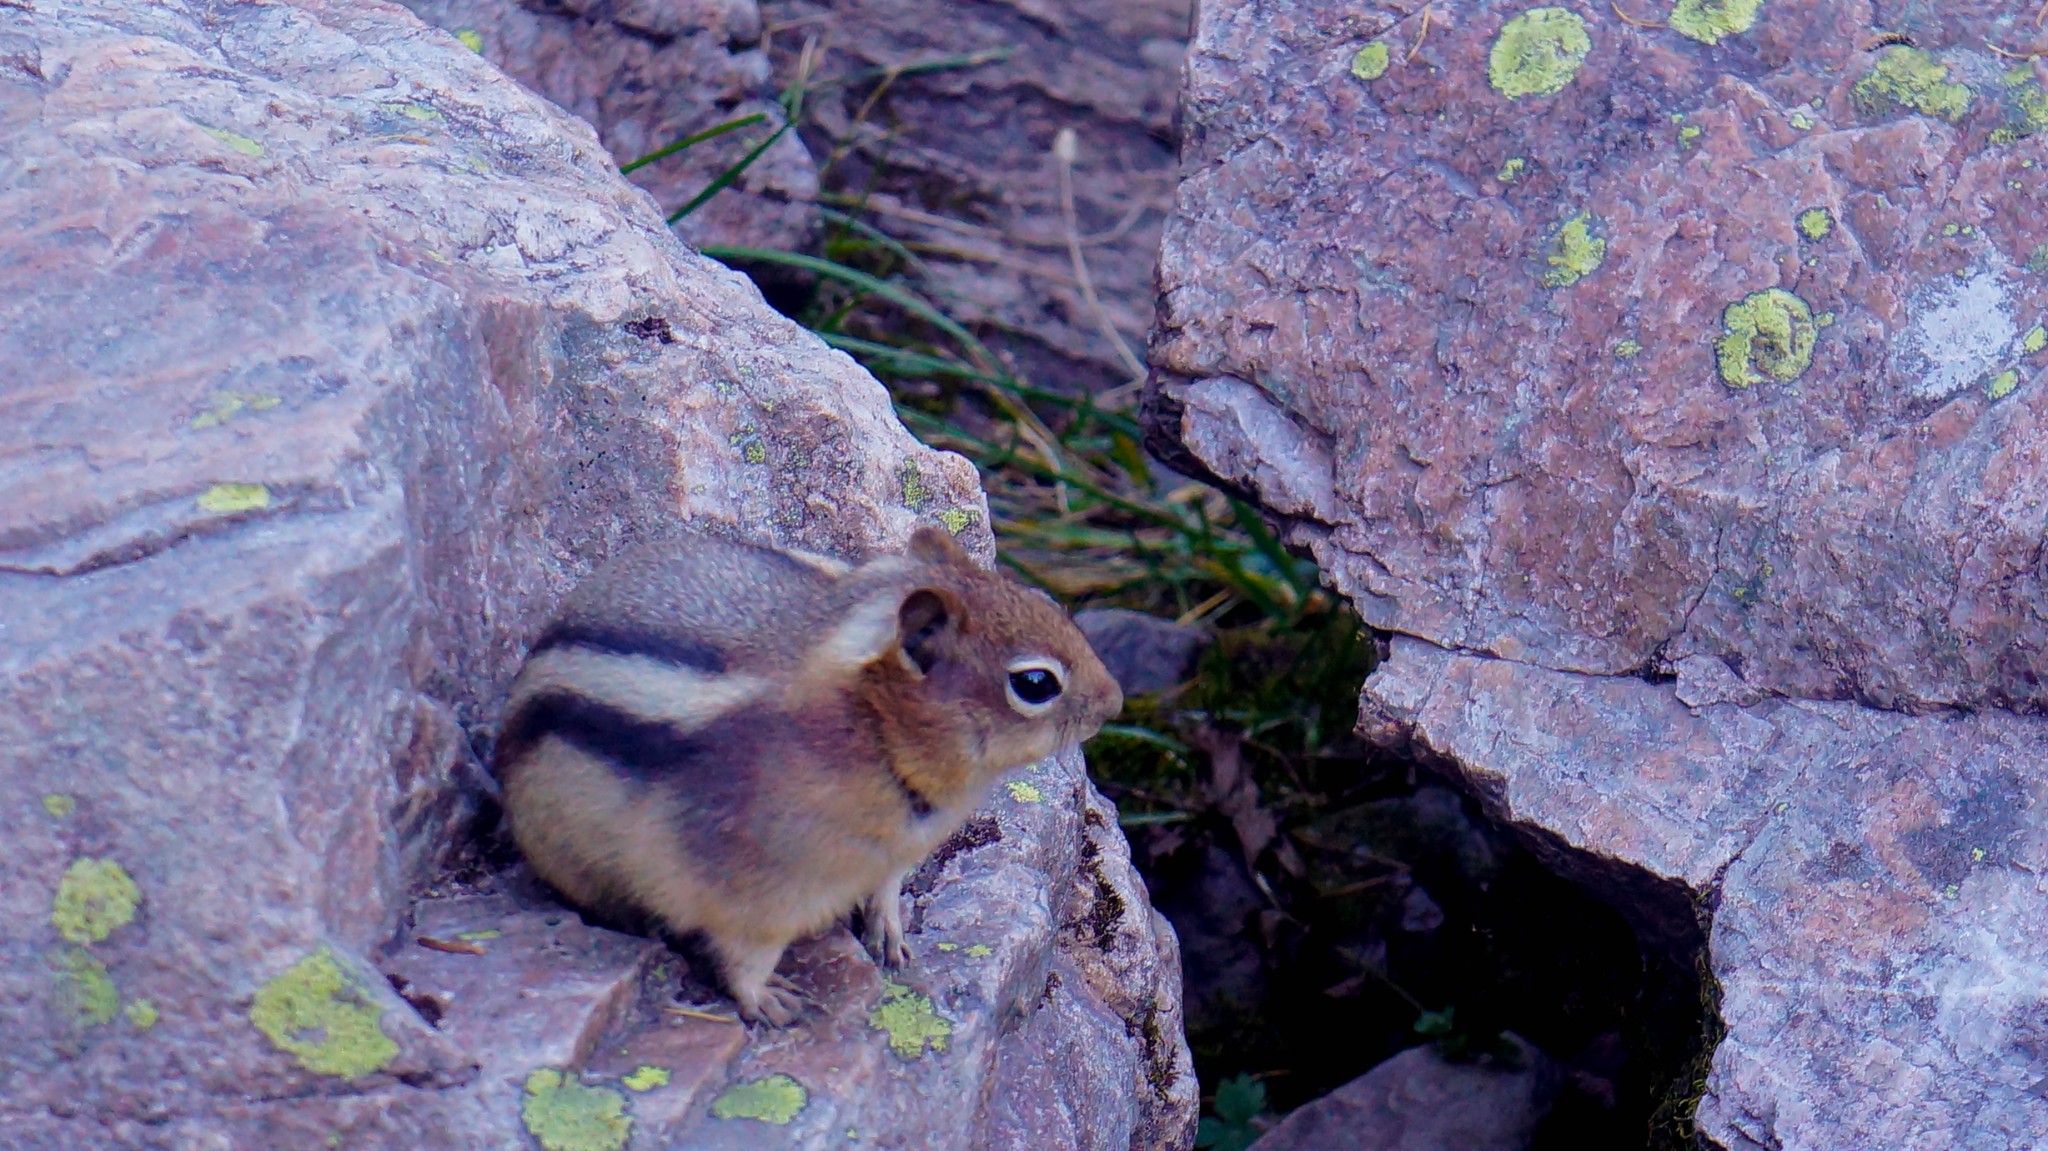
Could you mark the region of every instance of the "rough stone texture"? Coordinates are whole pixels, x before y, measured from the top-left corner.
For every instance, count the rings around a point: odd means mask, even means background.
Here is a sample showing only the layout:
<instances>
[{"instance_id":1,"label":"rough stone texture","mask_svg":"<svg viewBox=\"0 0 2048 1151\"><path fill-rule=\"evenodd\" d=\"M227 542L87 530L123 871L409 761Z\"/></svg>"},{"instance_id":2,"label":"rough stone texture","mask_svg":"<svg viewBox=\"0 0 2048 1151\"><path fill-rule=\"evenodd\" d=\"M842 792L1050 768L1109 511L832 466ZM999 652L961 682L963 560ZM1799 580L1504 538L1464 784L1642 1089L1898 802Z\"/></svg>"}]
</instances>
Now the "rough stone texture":
<instances>
[{"instance_id":1,"label":"rough stone texture","mask_svg":"<svg viewBox=\"0 0 2048 1151\"><path fill-rule=\"evenodd\" d=\"M971 467L910 440L875 381L766 308L745 280L686 251L587 128L399 8L375 3L0 3L0 7L0 344L0 729L0 1018L0 1144L12 1148L528 1148L521 1107L545 1131L550 1102L608 1103L614 1046L661 1053L672 1087L623 1097L637 1147L683 1129L750 1146L825 1146L816 1116L854 1114L873 1132L944 1130L913 1145L966 1147L974 1109L1002 1107L1010 1090L1079 1092L1069 1112L1101 1147L1168 1146L1193 1117L1170 937L1151 920L1109 821L1072 758L1036 768L1024 800L999 791L992 842L935 867L919 891L925 956L905 978L954 1022L948 1049L903 1062L871 1026L876 975L840 937L812 945L796 975L826 1006L809 1026L781 1035L651 1025L638 1011L672 967L648 941L585 929L563 911L513 903L412 903L421 890L459 892L440 864L471 808L472 738L488 731L523 645L563 589L636 531L681 516L852 557L900 542L917 522L969 517L969 544L987 555L986 516ZM872 1100L814 1105L788 1128L710 1117L703 1099L768 1063L798 1070L818 1101L840 1080L876 1084ZM1082 1078L1045 1083L1019 1071L1040 1048L1099 1035L1120 1023ZM1034 1012L1046 969L1071 971L1061 1015ZM952 938L987 943L986 957L937 951ZM1095 913L1105 891L1122 894L1121 914Z\"/></svg>"},{"instance_id":2,"label":"rough stone texture","mask_svg":"<svg viewBox=\"0 0 2048 1151\"><path fill-rule=\"evenodd\" d=\"M1557 1092L1559 1073L1555 1064L1533 1047L1522 1043L1523 1067L1447 1063L1427 1047L1409 1048L1335 1091L1295 1111L1252 1145L1251 1151L1525 1151Z\"/></svg>"},{"instance_id":3,"label":"rough stone texture","mask_svg":"<svg viewBox=\"0 0 2048 1151\"><path fill-rule=\"evenodd\" d=\"M866 198L865 219L917 248L929 271L929 283L955 317L986 323L1020 368L1041 385L1094 389L1126 383L1137 374L1103 330L1112 327L1137 360L1154 314L1153 270L1173 182L1175 96L1190 17L1188 0L769 0L762 6L774 34L769 45L779 80L787 83L807 37L826 49L820 75L867 74L867 82L821 90L811 100L822 135L813 135L814 150L825 155L828 137L852 136L857 144L825 183ZM1052 146L1063 126L1077 134L1072 184L1077 236L1097 303L1087 301L1073 267ZM1001 60L897 78L858 128L854 120L876 88L876 69L1006 49Z\"/></svg>"},{"instance_id":4,"label":"rough stone texture","mask_svg":"<svg viewBox=\"0 0 2048 1151\"><path fill-rule=\"evenodd\" d=\"M1204 628L1125 609L1103 608L1078 611L1074 620L1126 694L1166 691L1186 681L1195 660L1212 637Z\"/></svg>"},{"instance_id":5,"label":"rough stone texture","mask_svg":"<svg viewBox=\"0 0 2048 1151\"><path fill-rule=\"evenodd\" d=\"M1731 1147L2022 1147L2048 1142L2048 988L2041 759L2044 641L2042 353L2048 349L2048 217L2037 204L2048 121L2048 70L2001 55L2039 42L2031 8L1775 0L1712 44L1691 17L1741 5L1621 5L1636 27L1602 4L1525 17L1529 5L1474 1L1366 7L1282 0L1203 5L1184 94L1184 179L1165 239L1149 418L1163 446L1265 501L1374 626L1405 635L1365 690L1368 731L1435 751L1542 845L1576 847L1557 861L1650 909L1656 887L1717 904L1710 944L1728 1026L1701 1112L1703 1133ZM1579 24L1585 63L1572 75L1513 74L1513 20ZM1873 41L1874 28L1900 33L1918 47Z\"/></svg>"},{"instance_id":6,"label":"rough stone texture","mask_svg":"<svg viewBox=\"0 0 2048 1151\"><path fill-rule=\"evenodd\" d=\"M664 212L676 212L785 120L769 82L769 60L760 47L763 21L753 0L403 0L418 17L476 45L479 52L519 82L591 124L614 160L623 165L693 134L759 112L764 123L710 140L632 172L629 178L652 194ZM791 132L775 142L737 180L677 224L689 242L794 249L804 245L814 221L816 171L801 141Z\"/></svg>"}]
</instances>

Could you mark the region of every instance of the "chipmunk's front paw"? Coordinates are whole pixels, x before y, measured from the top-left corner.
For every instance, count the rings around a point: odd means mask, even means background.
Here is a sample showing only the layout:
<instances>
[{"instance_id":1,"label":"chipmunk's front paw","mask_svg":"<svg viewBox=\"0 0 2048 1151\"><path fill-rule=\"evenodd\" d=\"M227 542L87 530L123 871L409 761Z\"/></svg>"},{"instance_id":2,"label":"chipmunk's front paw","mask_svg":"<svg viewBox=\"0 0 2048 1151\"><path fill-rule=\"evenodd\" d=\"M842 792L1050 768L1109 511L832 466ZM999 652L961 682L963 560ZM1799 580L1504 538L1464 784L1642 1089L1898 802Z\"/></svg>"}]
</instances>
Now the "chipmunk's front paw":
<instances>
[{"instance_id":1,"label":"chipmunk's front paw","mask_svg":"<svg viewBox=\"0 0 2048 1151\"><path fill-rule=\"evenodd\" d=\"M885 968L898 969L908 966L913 956L904 934L899 895L902 875L892 877L865 901L863 912L863 944L876 962Z\"/></svg>"},{"instance_id":2,"label":"chipmunk's front paw","mask_svg":"<svg viewBox=\"0 0 2048 1151\"><path fill-rule=\"evenodd\" d=\"M734 994L740 1015L750 1022L777 1028L789 1027L802 1015L807 1002L800 991L787 980L779 976L771 976L768 982L760 988L748 990L736 990Z\"/></svg>"}]
</instances>

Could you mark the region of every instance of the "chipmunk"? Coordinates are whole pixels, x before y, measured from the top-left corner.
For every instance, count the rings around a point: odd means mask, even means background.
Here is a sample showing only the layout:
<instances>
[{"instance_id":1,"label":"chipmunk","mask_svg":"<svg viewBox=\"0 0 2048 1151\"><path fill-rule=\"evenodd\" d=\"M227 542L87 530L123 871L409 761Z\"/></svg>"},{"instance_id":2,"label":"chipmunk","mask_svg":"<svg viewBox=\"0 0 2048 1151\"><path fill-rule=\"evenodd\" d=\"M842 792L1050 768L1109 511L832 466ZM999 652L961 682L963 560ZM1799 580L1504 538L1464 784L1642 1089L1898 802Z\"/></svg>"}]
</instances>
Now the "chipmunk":
<instances>
[{"instance_id":1,"label":"chipmunk","mask_svg":"<svg viewBox=\"0 0 2048 1151\"><path fill-rule=\"evenodd\" d=\"M865 946L884 967L908 963L898 894L905 875L963 823L1001 774L1089 737L1122 708L1121 691L1078 630L1051 599L977 566L946 531L922 527L905 552L852 567L821 556L689 533L623 554L574 590L531 649L513 685L493 764L516 841L536 872L575 904L602 915L637 917L706 941L744 1018L780 1027L798 1017L802 999L774 970L788 945L862 907Z\"/></svg>"}]
</instances>

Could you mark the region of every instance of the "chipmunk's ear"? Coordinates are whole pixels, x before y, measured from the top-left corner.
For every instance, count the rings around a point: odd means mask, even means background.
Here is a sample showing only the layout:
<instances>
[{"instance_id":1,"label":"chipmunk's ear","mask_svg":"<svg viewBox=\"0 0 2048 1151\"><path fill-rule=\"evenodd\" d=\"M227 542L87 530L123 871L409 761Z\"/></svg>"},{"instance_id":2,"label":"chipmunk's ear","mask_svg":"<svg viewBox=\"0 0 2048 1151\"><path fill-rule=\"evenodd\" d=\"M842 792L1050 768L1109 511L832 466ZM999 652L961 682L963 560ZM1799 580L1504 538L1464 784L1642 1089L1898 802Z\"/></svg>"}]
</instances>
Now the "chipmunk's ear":
<instances>
[{"instance_id":1,"label":"chipmunk's ear","mask_svg":"<svg viewBox=\"0 0 2048 1151\"><path fill-rule=\"evenodd\" d=\"M944 639L958 630L961 613L959 601L947 591L929 587L918 587L903 598L898 609L898 650L906 665L920 676L928 674L937 660L940 647Z\"/></svg>"},{"instance_id":2,"label":"chipmunk's ear","mask_svg":"<svg viewBox=\"0 0 2048 1151\"><path fill-rule=\"evenodd\" d=\"M818 666L846 673L855 672L884 657L899 659L905 667L920 676L930 671L942 639L958 628L962 610L958 599L950 591L923 585L896 586L859 600L840 623L829 632L814 652Z\"/></svg>"},{"instance_id":3,"label":"chipmunk's ear","mask_svg":"<svg viewBox=\"0 0 2048 1151\"><path fill-rule=\"evenodd\" d=\"M912 559L923 563L972 566L972 559L950 532L940 527L925 525L916 529L905 552Z\"/></svg>"}]
</instances>

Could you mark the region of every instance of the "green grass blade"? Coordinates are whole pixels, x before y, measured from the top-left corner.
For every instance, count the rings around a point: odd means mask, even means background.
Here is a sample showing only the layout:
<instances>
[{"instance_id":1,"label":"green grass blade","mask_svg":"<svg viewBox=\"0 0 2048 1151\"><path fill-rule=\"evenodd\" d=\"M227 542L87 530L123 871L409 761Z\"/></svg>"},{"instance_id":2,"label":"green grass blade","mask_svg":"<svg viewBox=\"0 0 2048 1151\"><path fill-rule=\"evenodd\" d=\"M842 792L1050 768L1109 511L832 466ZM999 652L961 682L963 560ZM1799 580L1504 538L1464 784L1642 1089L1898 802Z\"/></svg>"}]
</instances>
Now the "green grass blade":
<instances>
[{"instance_id":1,"label":"green grass blade","mask_svg":"<svg viewBox=\"0 0 2048 1151\"><path fill-rule=\"evenodd\" d=\"M717 176L701 191L687 203L667 218L667 223L672 225L685 218L710 199L740 177L765 151L790 130L793 121L787 121L743 156L740 160Z\"/></svg>"},{"instance_id":2,"label":"green grass blade","mask_svg":"<svg viewBox=\"0 0 2048 1151\"><path fill-rule=\"evenodd\" d=\"M717 137L766 120L766 113L756 113L719 124L681 139L629 162L620 168L621 174L628 174L640 168Z\"/></svg>"}]
</instances>

